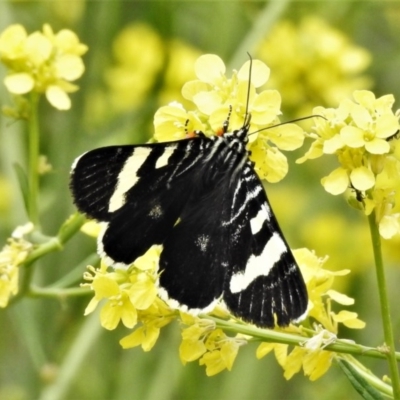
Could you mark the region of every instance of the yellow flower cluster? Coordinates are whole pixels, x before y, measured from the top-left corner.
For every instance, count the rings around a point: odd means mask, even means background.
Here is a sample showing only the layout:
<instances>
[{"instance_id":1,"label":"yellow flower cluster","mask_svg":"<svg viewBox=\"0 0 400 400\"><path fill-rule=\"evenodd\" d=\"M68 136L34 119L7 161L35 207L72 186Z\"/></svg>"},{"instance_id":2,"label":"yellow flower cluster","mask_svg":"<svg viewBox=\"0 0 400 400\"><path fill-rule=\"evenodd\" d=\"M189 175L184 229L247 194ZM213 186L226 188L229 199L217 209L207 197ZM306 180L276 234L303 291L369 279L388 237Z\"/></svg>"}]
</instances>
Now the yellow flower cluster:
<instances>
[{"instance_id":1,"label":"yellow flower cluster","mask_svg":"<svg viewBox=\"0 0 400 400\"><path fill-rule=\"evenodd\" d=\"M362 74L371 62L371 56L367 50L353 44L342 32L331 27L323 20L316 17L306 17L297 24L290 21L281 21L276 24L258 50L256 54L276 72L269 83L279 90L284 100L284 107L291 110L297 115L307 115L315 105L332 106L351 94L354 90L368 88L372 85L370 78Z\"/></svg>"},{"instance_id":2,"label":"yellow flower cluster","mask_svg":"<svg viewBox=\"0 0 400 400\"><path fill-rule=\"evenodd\" d=\"M34 229L32 223L27 224L16 228L12 234L11 238L8 239L8 243L4 246L0 253L0 307L5 308L8 304L10 298L18 293L19 271L19 267L25 260L33 248L32 244L23 237Z\"/></svg>"},{"instance_id":3,"label":"yellow flower cluster","mask_svg":"<svg viewBox=\"0 0 400 400\"><path fill-rule=\"evenodd\" d=\"M313 132L310 137L314 140L308 152L297 162L303 162L309 159L314 159L326 154L335 154L341 166L322 179L322 183L326 191L334 195L344 193L349 187L355 190L361 207L368 216L374 210L378 221L381 237L390 238L400 232L400 214L393 212L395 204L395 196L400 184L400 145L397 135L400 129L399 116L391 111L395 100L392 95L383 96L377 99L372 92L363 90L353 92L354 101L347 99L343 100L337 109L316 107L313 112L321 118L315 118Z\"/></svg>"},{"instance_id":4,"label":"yellow flower cluster","mask_svg":"<svg viewBox=\"0 0 400 400\"><path fill-rule=\"evenodd\" d=\"M365 327L365 323L357 318L356 313L345 310L336 313L331 310L331 301L344 305L351 305L355 303L353 299L332 289L335 276L342 276L348 274L349 270L337 271L333 272L322 268L326 259L321 259L307 249L294 250L295 258L299 265L306 283L309 299L309 317L313 318L318 323L312 337L304 342L303 347L296 347L289 352L289 344L263 343L258 347L256 354L257 358L262 358L273 350L278 363L283 367L285 379L289 379L303 368L304 374L309 376L310 380L315 380L322 376L329 368L336 353L324 350L325 346L335 342L340 324L352 329L361 329ZM304 335L306 331L300 327L290 326L283 331Z\"/></svg>"},{"instance_id":5,"label":"yellow flower cluster","mask_svg":"<svg viewBox=\"0 0 400 400\"><path fill-rule=\"evenodd\" d=\"M250 136L249 149L252 153L251 157L255 164L255 168L260 177L271 182L277 182L285 176L288 170L287 158L279 150L293 150L298 148L303 144L304 136L303 130L295 124L289 124L257 132L257 130L279 123L280 106L281 102L280 94L275 90L267 90L257 93L256 89L260 87L269 79L269 68L263 63L258 60L253 60L250 72L250 61L246 62L239 71L233 71L231 79L225 76L226 67L223 62L218 56L209 54L199 57L195 64L196 80L188 82L184 85L182 91L183 97L192 102L197 108L193 111L186 111L180 103L173 103L168 106L162 107L156 112L154 120L155 131L154 138L158 141L165 141L181 139L186 137L188 133L198 130L207 135L214 135L220 133L224 123L229 116L229 130L239 129L243 124L247 112L251 114L251 125L250 132L256 132Z\"/></svg>"},{"instance_id":6,"label":"yellow flower cluster","mask_svg":"<svg viewBox=\"0 0 400 400\"><path fill-rule=\"evenodd\" d=\"M210 320L197 318L181 312L181 320L183 324L188 325L188 327L182 330L182 341L179 350L181 360L184 365L189 362L199 359L199 365L206 365L206 372L207 376L212 376L221 372L226 369L230 371L232 368L240 346L248 342L239 336L233 337L227 336L222 329L216 329L214 322Z\"/></svg>"},{"instance_id":7,"label":"yellow flower cluster","mask_svg":"<svg viewBox=\"0 0 400 400\"><path fill-rule=\"evenodd\" d=\"M90 266L84 276L87 283L82 285L90 287L94 292L94 296L85 310L85 315L93 312L100 302L104 300L100 314L101 325L106 329L111 330L115 329L120 322L128 328L132 328L141 323L141 327L135 330L132 334L121 340L121 344L124 348L131 347L141 344L144 350L149 351L157 340L160 328L169 323L174 317L173 311L166 306L157 296L156 282L158 278L157 271L158 260L160 252L160 246L153 246L147 253L138 259L127 270L119 269L114 269L110 271L104 263L97 269Z\"/></svg>"},{"instance_id":8,"label":"yellow flower cluster","mask_svg":"<svg viewBox=\"0 0 400 400\"><path fill-rule=\"evenodd\" d=\"M62 30L55 34L47 23L43 27L43 32L38 31L28 35L23 25L16 24L9 27L0 35L0 60L8 69L8 73L4 80L7 90L14 95L22 95L32 92L45 93L47 99L56 109L65 110L71 108L71 102L67 93L76 91L78 87L70 82L80 78L84 71L84 67L81 57L87 50L87 46L81 43L75 33L66 29Z\"/></svg>"}]
</instances>

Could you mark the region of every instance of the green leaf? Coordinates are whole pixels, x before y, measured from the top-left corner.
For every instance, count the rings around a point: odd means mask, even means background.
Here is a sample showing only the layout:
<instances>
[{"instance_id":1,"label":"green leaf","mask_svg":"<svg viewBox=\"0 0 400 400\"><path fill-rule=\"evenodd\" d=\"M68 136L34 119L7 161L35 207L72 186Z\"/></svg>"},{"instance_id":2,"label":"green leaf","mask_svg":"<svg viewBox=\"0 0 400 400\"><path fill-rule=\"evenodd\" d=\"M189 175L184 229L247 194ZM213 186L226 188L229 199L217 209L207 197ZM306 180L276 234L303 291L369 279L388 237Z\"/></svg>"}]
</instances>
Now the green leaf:
<instances>
[{"instance_id":1,"label":"green leaf","mask_svg":"<svg viewBox=\"0 0 400 400\"><path fill-rule=\"evenodd\" d=\"M352 385L362 398L368 400L384 400L384 397L361 376L357 371L348 361L341 359L337 360L339 365L349 380Z\"/></svg>"},{"instance_id":2,"label":"green leaf","mask_svg":"<svg viewBox=\"0 0 400 400\"><path fill-rule=\"evenodd\" d=\"M20 188L23 199L26 212L28 213L29 195L29 184L27 176L21 165L17 163L14 163L13 166L16 172L16 173Z\"/></svg>"}]
</instances>

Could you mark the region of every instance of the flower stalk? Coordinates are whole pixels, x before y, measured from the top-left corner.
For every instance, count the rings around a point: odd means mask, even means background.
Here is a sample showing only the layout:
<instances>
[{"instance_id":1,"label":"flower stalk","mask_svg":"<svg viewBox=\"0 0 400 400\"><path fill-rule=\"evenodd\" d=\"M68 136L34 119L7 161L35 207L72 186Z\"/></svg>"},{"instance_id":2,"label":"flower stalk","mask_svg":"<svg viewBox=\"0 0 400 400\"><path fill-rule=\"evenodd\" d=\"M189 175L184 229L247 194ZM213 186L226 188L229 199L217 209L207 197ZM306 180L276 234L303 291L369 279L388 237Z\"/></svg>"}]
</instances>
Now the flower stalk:
<instances>
[{"instance_id":1,"label":"flower stalk","mask_svg":"<svg viewBox=\"0 0 400 400\"><path fill-rule=\"evenodd\" d=\"M238 333L250 336L255 340L259 340L265 342L279 343L297 346L302 346L307 339L303 336L296 334L281 332L274 330L269 330L258 328L254 326L228 321L208 315L204 317L215 322L216 327L220 328L227 332ZM336 339L333 343L324 347L325 350L343 354L361 355L381 359L385 358L386 356L380 349L366 346L341 339ZM396 357L400 362L400 353L394 352L394 358L396 361Z\"/></svg>"},{"instance_id":2,"label":"flower stalk","mask_svg":"<svg viewBox=\"0 0 400 400\"><path fill-rule=\"evenodd\" d=\"M39 139L38 112L38 106L39 96L37 92L32 92L30 98L30 103L31 107L28 124L29 146L28 173L29 190L28 195L28 210L27 210L29 219L37 228L39 224L38 202L39 180L38 168L39 158Z\"/></svg>"},{"instance_id":3,"label":"flower stalk","mask_svg":"<svg viewBox=\"0 0 400 400\"><path fill-rule=\"evenodd\" d=\"M381 249L381 243L379 231L376 219L375 212L372 212L368 217L374 255L380 303L385 344L387 351L386 355L388 360L392 382L394 399L400 399L400 382L399 373L395 351L395 345L391 320L385 273Z\"/></svg>"}]
</instances>

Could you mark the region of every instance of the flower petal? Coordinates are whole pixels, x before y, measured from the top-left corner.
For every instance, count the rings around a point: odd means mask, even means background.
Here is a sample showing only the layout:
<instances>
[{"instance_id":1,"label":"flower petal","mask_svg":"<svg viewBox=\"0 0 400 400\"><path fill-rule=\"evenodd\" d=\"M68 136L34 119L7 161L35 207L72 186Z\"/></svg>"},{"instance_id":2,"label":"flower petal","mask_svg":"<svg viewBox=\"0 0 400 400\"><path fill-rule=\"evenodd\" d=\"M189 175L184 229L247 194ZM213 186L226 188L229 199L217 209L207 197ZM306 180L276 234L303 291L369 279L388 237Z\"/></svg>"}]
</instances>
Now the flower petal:
<instances>
[{"instance_id":1,"label":"flower petal","mask_svg":"<svg viewBox=\"0 0 400 400\"><path fill-rule=\"evenodd\" d=\"M376 136L380 138L387 138L395 134L399 129L399 121L397 117L393 115L389 114L387 114L378 118L376 122Z\"/></svg>"},{"instance_id":2,"label":"flower petal","mask_svg":"<svg viewBox=\"0 0 400 400\"><path fill-rule=\"evenodd\" d=\"M71 81L78 79L84 72L84 65L82 60L80 57L73 55L67 54L60 57L56 60L55 65L56 70L59 77Z\"/></svg>"},{"instance_id":3,"label":"flower petal","mask_svg":"<svg viewBox=\"0 0 400 400\"><path fill-rule=\"evenodd\" d=\"M374 139L370 141L365 143L365 148L369 153L374 154L385 154L389 152L390 151L390 147L389 143L385 140L384 139L374 138Z\"/></svg>"},{"instance_id":4,"label":"flower petal","mask_svg":"<svg viewBox=\"0 0 400 400\"><path fill-rule=\"evenodd\" d=\"M197 60L195 64L195 71L197 76L200 80L211 84L219 80L224 74L226 70L225 65L221 58L216 55L210 54L205 54L207 55L200 56Z\"/></svg>"},{"instance_id":5,"label":"flower petal","mask_svg":"<svg viewBox=\"0 0 400 400\"><path fill-rule=\"evenodd\" d=\"M360 166L362 167L355 168L350 174L350 180L355 189L357 189L361 191L364 191L369 189L374 186L375 182L375 178L373 172L364 166Z\"/></svg>"},{"instance_id":6,"label":"flower petal","mask_svg":"<svg viewBox=\"0 0 400 400\"><path fill-rule=\"evenodd\" d=\"M251 65L252 70L251 71L251 82L256 88L261 86L265 84L268 80L270 74L270 70L267 65L265 65L262 61L258 60L252 60L252 62L249 60L241 67L238 73L238 79L241 80L248 81L250 76L249 70Z\"/></svg>"},{"instance_id":7,"label":"flower petal","mask_svg":"<svg viewBox=\"0 0 400 400\"><path fill-rule=\"evenodd\" d=\"M4 80L4 84L9 92L15 94L24 94L29 92L33 89L34 85L34 80L30 74L26 73L16 73L11 75L6 76Z\"/></svg>"},{"instance_id":8,"label":"flower petal","mask_svg":"<svg viewBox=\"0 0 400 400\"><path fill-rule=\"evenodd\" d=\"M346 295L331 289L326 292L326 293L330 298L340 304L345 305L353 305L354 303L354 299L351 298Z\"/></svg>"},{"instance_id":9,"label":"flower petal","mask_svg":"<svg viewBox=\"0 0 400 400\"><path fill-rule=\"evenodd\" d=\"M46 93L46 97L49 102L56 108L60 110L65 110L70 109L71 105L71 101L67 93L58 86L54 85L52 85L47 88Z\"/></svg>"},{"instance_id":10,"label":"flower petal","mask_svg":"<svg viewBox=\"0 0 400 400\"><path fill-rule=\"evenodd\" d=\"M348 146L354 148L362 147L365 143L364 138L364 132L362 129L352 126L346 126L342 128L340 132L340 136L344 143Z\"/></svg>"},{"instance_id":11,"label":"flower petal","mask_svg":"<svg viewBox=\"0 0 400 400\"><path fill-rule=\"evenodd\" d=\"M291 151L296 149L302 146L304 139L305 134L302 128L295 124L285 124L265 131L265 133L268 137L278 148L282 150Z\"/></svg>"},{"instance_id":12,"label":"flower petal","mask_svg":"<svg viewBox=\"0 0 400 400\"><path fill-rule=\"evenodd\" d=\"M379 232L381 236L385 239L389 239L400 232L400 225L399 214L395 214L393 215L386 215L380 220L379 225Z\"/></svg>"},{"instance_id":13,"label":"flower petal","mask_svg":"<svg viewBox=\"0 0 400 400\"><path fill-rule=\"evenodd\" d=\"M333 171L326 177L322 178L321 182L327 192L336 195L343 193L347 188L349 184L349 180L347 172L344 168L338 168Z\"/></svg>"},{"instance_id":14,"label":"flower petal","mask_svg":"<svg viewBox=\"0 0 400 400\"><path fill-rule=\"evenodd\" d=\"M333 137L324 141L323 146L323 153L328 154L334 154L337 150L343 148L344 144L343 140L340 135L334 135Z\"/></svg>"}]
</instances>

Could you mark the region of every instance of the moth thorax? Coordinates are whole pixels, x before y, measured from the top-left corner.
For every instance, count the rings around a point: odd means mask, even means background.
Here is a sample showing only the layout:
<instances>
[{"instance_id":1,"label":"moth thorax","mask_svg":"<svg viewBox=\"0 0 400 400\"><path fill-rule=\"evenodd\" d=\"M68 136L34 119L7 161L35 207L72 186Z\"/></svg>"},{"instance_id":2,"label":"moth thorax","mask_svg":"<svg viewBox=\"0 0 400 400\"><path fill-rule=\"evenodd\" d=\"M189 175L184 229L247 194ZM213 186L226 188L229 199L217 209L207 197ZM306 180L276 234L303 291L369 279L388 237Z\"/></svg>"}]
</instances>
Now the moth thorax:
<instances>
[{"instance_id":1,"label":"moth thorax","mask_svg":"<svg viewBox=\"0 0 400 400\"><path fill-rule=\"evenodd\" d=\"M232 136L240 140L241 142L246 143L248 142L248 136L249 126L246 125L240 128L241 129L235 130L233 131Z\"/></svg>"}]
</instances>

